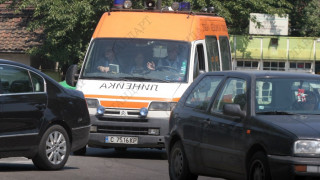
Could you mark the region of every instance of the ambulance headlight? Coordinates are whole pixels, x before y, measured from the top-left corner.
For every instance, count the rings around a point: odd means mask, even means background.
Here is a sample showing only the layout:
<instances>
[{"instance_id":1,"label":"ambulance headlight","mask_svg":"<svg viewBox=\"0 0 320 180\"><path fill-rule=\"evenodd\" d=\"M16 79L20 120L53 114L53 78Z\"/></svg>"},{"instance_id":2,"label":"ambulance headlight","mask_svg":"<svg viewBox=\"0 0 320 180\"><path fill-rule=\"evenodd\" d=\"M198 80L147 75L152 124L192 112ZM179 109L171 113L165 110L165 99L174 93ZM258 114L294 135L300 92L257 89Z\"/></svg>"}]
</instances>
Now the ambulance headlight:
<instances>
[{"instance_id":1,"label":"ambulance headlight","mask_svg":"<svg viewBox=\"0 0 320 180\"><path fill-rule=\"evenodd\" d=\"M131 0L125 0L123 5L125 9L128 9L132 7L132 3Z\"/></svg>"},{"instance_id":2,"label":"ambulance headlight","mask_svg":"<svg viewBox=\"0 0 320 180\"><path fill-rule=\"evenodd\" d=\"M146 117L148 113L148 109L144 107L140 109L140 116L145 117Z\"/></svg>"},{"instance_id":3,"label":"ambulance headlight","mask_svg":"<svg viewBox=\"0 0 320 180\"><path fill-rule=\"evenodd\" d=\"M103 115L105 111L105 108L103 106L99 105L97 108L97 114L99 115Z\"/></svg>"},{"instance_id":4,"label":"ambulance headlight","mask_svg":"<svg viewBox=\"0 0 320 180\"><path fill-rule=\"evenodd\" d=\"M99 105L99 103L97 99L92 99L86 98L86 103L87 101L88 108L97 108Z\"/></svg>"},{"instance_id":5,"label":"ambulance headlight","mask_svg":"<svg viewBox=\"0 0 320 180\"><path fill-rule=\"evenodd\" d=\"M176 102L151 102L150 106L149 107L149 111L172 111L176 104Z\"/></svg>"},{"instance_id":6,"label":"ambulance headlight","mask_svg":"<svg viewBox=\"0 0 320 180\"><path fill-rule=\"evenodd\" d=\"M171 6L171 8L175 11L177 11L179 8L180 4L177 2L173 2Z\"/></svg>"}]
</instances>

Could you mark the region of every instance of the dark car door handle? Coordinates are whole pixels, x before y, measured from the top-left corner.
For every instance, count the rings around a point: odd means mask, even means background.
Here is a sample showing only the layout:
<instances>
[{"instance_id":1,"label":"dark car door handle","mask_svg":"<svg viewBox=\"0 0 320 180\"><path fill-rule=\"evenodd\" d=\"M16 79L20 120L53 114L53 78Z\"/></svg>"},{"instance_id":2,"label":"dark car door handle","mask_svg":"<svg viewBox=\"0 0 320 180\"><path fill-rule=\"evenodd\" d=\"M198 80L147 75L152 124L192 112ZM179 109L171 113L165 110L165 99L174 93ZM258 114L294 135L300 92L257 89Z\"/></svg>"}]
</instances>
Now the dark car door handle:
<instances>
[{"instance_id":1,"label":"dark car door handle","mask_svg":"<svg viewBox=\"0 0 320 180\"><path fill-rule=\"evenodd\" d=\"M43 110L45 108L45 104L36 104L35 107L40 110Z\"/></svg>"},{"instance_id":2,"label":"dark car door handle","mask_svg":"<svg viewBox=\"0 0 320 180\"><path fill-rule=\"evenodd\" d=\"M210 125L211 124L211 120L210 119L206 119L202 122L206 125Z\"/></svg>"}]
</instances>

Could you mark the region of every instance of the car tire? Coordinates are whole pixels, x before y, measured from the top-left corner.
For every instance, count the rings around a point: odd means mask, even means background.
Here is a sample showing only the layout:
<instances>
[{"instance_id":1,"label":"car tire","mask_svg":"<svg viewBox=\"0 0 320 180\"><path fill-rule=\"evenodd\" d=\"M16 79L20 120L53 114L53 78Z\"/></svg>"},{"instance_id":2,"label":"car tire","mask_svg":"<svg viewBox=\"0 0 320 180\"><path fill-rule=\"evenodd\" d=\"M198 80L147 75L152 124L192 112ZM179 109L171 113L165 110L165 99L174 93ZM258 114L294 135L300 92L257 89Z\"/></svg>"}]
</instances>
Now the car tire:
<instances>
[{"instance_id":1,"label":"car tire","mask_svg":"<svg viewBox=\"0 0 320 180\"><path fill-rule=\"evenodd\" d=\"M169 175L171 180L195 180L199 177L196 175L191 173L189 169L188 161L186 157L185 152L182 145L181 141L177 141L170 152L169 157Z\"/></svg>"},{"instance_id":2,"label":"car tire","mask_svg":"<svg viewBox=\"0 0 320 180\"><path fill-rule=\"evenodd\" d=\"M84 156L86 153L86 146L85 146L80 149L73 152L73 155L82 156Z\"/></svg>"},{"instance_id":3,"label":"car tire","mask_svg":"<svg viewBox=\"0 0 320 180\"><path fill-rule=\"evenodd\" d=\"M58 125L54 125L50 127L46 130L46 131L41 138L40 143L38 149L37 155L31 159L36 167L42 170L58 170L63 168L67 161L70 153L70 143L68 135L65 129L62 127Z\"/></svg>"},{"instance_id":4,"label":"car tire","mask_svg":"<svg viewBox=\"0 0 320 180\"><path fill-rule=\"evenodd\" d=\"M267 156L262 152L256 152L252 157L250 161L249 168L249 180L270 180L271 178L270 170L267 161Z\"/></svg>"}]
</instances>

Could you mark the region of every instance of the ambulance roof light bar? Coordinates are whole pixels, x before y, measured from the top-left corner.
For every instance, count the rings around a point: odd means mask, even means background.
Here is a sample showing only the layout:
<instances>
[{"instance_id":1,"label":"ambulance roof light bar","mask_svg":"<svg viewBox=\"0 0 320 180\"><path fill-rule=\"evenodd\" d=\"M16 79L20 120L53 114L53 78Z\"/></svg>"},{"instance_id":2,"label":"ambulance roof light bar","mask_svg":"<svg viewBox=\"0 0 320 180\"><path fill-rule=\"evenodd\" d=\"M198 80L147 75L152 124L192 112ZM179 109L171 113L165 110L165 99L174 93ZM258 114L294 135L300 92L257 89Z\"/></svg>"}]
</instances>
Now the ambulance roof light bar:
<instances>
[{"instance_id":1,"label":"ambulance roof light bar","mask_svg":"<svg viewBox=\"0 0 320 180\"><path fill-rule=\"evenodd\" d=\"M177 2L173 2L171 6L171 9L174 11L190 11L191 9L191 7L190 2L179 2L181 3Z\"/></svg>"},{"instance_id":2,"label":"ambulance roof light bar","mask_svg":"<svg viewBox=\"0 0 320 180\"><path fill-rule=\"evenodd\" d=\"M199 11L209 13L214 13L214 7L210 7L206 8L208 7L204 7Z\"/></svg>"},{"instance_id":3,"label":"ambulance roof light bar","mask_svg":"<svg viewBox=\"0 0 320 180\"><path fill-rule=\"evenodd\" d=\"M132 3L131 0L125 0L123 5L125 9L130 9L132 7Z\"/></svg>"},{"instance_id":4,"label":"ambulance roof light bar","mask_svg":"<svg viewBox=\"0 0 320 180\"><path fill-rule=\"evenodd\" d=\"M129 9L132 7L132 3L131 0L114 0L113 6L115 7L113 8L120 9L124 9L122 8Z\"/></svg>"},{"instance_id":5,"label":"ambulance roof light bar","mask_svg":"<svg viewBox=\"0 0 320 180\"><path fill-rule=\"evenodd\" d=\"M145 5L146 9L150 10L154 10L156 6L156 4L155 0L146 0L145 3Z\"/></svg>"},{"instance_id":6,"label":"ambulance roof light bar","mask_svg":"<svg viewBox=\"0 0 320 180\"><path fill-rule=\"evenodd\" d=\"M171 9L174 11L190 11L190 2L173 2L171 6ZM132 1L130 0L114 0L114 1L113 5L115 9L130 9L132 6ZM161 0L157 0L157 2L156 4L156 0L145 0L145 8L148 10L155 10L156 8L161 10Z\"/></svg>"}]
</instances>

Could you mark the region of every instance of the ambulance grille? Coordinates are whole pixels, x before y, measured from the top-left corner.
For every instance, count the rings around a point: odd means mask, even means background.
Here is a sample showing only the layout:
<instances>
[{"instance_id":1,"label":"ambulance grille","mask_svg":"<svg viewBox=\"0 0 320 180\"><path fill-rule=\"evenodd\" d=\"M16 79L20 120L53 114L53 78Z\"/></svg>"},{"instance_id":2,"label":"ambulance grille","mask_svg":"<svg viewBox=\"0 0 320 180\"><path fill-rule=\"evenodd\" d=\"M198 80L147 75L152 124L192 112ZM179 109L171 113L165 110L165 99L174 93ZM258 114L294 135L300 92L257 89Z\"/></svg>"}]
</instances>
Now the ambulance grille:
<instances>
[{"instance_id":1,"label":"ambulance grille","mask_svg":"<svg viewBox=\"0 0 320 180\"><path fill-rule=\"evenodd\" d=\"M105 108L105 112L104 115L107 116L122 116L126 115L124 116L139 117L140 115L140 110L136 109L117 109L109 108Z\"/></svg>"},{"instance_id":2,"label":"ambulance grille","mask_svg":"<svg viewBox=\"0 0 320 180\"><path fill-rule=\"evenodd\" d=\"M97 132L100 133L116 134L120 134L137 135L148 135L148 127L128 127L110 126L98 126L97 128Z\"/></svg>"},{"instance_id":3,"label":"ambulance grille","mask_svg":"<svg viewBox=\"0 0 320 180\"><path fill-rule=\"evenodd\" d=\"M111 117L107 117L103 116L105 117L99 117L100 122L101 121L116 122L148 122L148 119L144 118L125 118Z\"/></svg>"}]
</instances>

